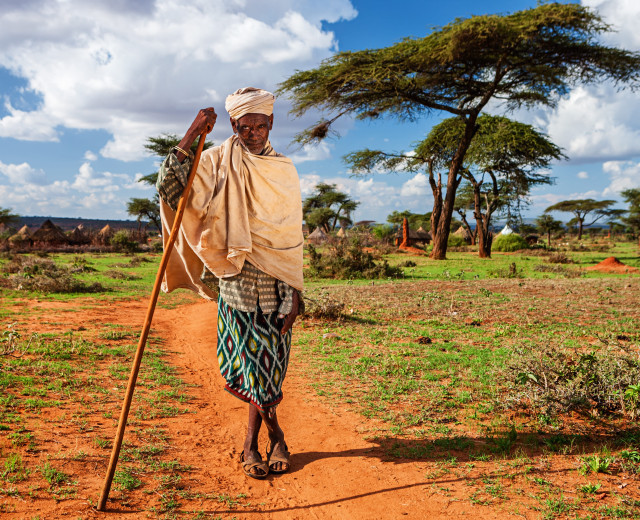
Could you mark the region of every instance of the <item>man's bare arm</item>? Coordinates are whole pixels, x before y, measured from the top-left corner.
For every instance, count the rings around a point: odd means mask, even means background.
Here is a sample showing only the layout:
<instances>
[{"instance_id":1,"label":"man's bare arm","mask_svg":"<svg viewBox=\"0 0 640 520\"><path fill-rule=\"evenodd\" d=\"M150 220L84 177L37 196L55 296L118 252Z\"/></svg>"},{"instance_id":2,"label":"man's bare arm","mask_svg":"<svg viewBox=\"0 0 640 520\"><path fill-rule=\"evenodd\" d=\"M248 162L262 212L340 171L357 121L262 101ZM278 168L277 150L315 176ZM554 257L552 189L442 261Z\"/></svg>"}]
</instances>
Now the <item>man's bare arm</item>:
<instances>
[{"instance_id":1,"label":"man's bare arm","mask_svg":"<svg viewBox=\"0 0 640 520\"><path fill-rule=\"evenodd\" d=\"M178 146L183 150L188 151L195 140L206 128L208 133L212 130L216 122L217 116L213 108L209 107L199 111L190 127ZM177 151L176 156L181 163L186 157L182 152Z\"/></svg>"}]
</instances>

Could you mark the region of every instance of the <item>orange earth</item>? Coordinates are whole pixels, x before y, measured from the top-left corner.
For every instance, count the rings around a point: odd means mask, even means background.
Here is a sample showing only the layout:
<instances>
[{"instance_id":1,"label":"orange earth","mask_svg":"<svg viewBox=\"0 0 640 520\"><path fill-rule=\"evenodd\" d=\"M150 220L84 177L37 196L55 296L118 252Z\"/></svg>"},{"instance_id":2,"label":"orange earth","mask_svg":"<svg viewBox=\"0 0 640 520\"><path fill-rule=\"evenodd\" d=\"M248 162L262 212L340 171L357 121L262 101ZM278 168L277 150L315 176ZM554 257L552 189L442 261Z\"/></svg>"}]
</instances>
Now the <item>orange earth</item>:
<instances>
[{"instance_id":1,"label":"orange earth","mask_svg":"<svg viewBox=\"0 0 640 520\"><path fill-rule=\"evenodd\" d=\"M586 270L590 270L609 273L634 273L639 271L639 269L635 267L628 266L620 261L616 258L612 256L607 258L594 266L586 267Z\"/></svg>"},{"instance_id":2,"label":"orange earth","mask_svg":"<svg viewBox=\"0 0 640 520\"><path fill-rule=\"evenodd\" d=\"M509 460L499 463L476 461L472 463L462 452L457 454L464 463L459 471L443 471L442 463L432 458L417 460L392 457L375 437L378 431L387 429L383 424L321 399L312 389L295 352L295 329L291 363L284 387L285 398L277 411L293 456L291 472L283 475L271 475L263 481L248 478L242 473L238 460L246 428L247 406L224 391L215 353L216 337L216 309L213 303L200 302L169 309L157 308L151 332L162 337L172 365L179 367L179 377L192 386L190 406L194 411L165 421L171 444L171 457L193 467L184 485L191 490L209 494L246 495L251 504L233 508L219 501L203 498L197 508L206 516L191 516L187 518L262 519L438 519L466 517L476 519L517 518L540 518L540 513L509 501L507 506L492 507L491 496L482 505L469 499L471 479L492 478L518 478L524 492L515 502L530 503L532 493L537 489L531 475L546 481L562 480L564 489L575 489L579 478L572 458L559 455L536 462L525 471L521 468L508 470ZM0 515L4 519L120 519L165 518L151 514L150 505L159 502L158 495L137 490L124 502L112 488L106 513L94 510L102 486L108 461L106 456L90 456L89 463L69 461L65 469L74 472L78 490L73 499L1 498L11 506ZM69 313L62 302L25 303L27 307L37 306L58 319L51 332L68 330L70 323L79 331L95 323L115 323L135 327L144 321L147 301L128 301L87 308ZM83 441L76 427L54 426L48 433L48 452L61 453L72 451ZM115 436L115 421L102 418L103 410L96 410L95 417L86 420L106 438ZM638 487L638 481L622 481L619 476L601 476L607 496L621 486ZM119 411L119 402L109 402L115 417ZM266 444L266 433L261 431L261 448ZM606 498L604 492L595 499Z\"/></svg>"}]
</instances>

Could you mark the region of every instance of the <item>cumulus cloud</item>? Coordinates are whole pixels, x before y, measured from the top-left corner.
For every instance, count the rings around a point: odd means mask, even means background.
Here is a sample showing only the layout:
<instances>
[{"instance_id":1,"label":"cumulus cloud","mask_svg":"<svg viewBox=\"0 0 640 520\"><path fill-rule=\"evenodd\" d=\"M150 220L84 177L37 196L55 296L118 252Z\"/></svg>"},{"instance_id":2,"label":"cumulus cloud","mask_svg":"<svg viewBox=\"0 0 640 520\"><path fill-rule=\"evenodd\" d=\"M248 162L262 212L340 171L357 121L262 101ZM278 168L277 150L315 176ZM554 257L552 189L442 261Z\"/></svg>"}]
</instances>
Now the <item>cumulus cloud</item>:
<instances>
[{"instance_id":1,"label":"cumulus cloud","mask_svg":"<svg viewBox=\"0 0 640 520\"><path fill-rule=\"evenodd\" d=\"M419 196L426 195L431 193L431 189L429 183L428 177L422 173L418 173L412 178L404 183L401 189L400 194L403 196Z\"/></svg>"},{"instance_id":2,"label":"cumulus cloud","mask_svg":"<svg viewBox=\"0 0 640 520\"><path fill-rule=\"evenodd\" d=\"M331 148L333 147L324 140L316 145L306 145L302 147L302 149L297 151L292 154L289 154L289 158L295 163L301 163L309 161L316 161L328 159L331 157Z\"/></svg>"},{"instance_id":3,"label":"cumulus cloud","mask_svg":"<svg viewBox=\"0 0 640 520\"><path fill-rule=\"evenodd\" d=\"M148 196L151 188L140 183L141 172L134 175L113 173L106 171L95 171L89 162L82 163L72 182L65 180L56 180L50 183L44 171L33 168L26 163L16 165L0 163L0 207L19 208L19 214L28 215L72 216L88 218L128 218L123 203L127 198Z\"/></svg>"},{"instance_id":4,"label":"cumulus cloud","mask_svg":"<svg viewBox=\"0 0 640 520\"><path fill-rule=\"evenodd\" d=\"M392 179L379 180L371 176L366 178L342 177L337 176L329 178L314 174L301 175L301 188L303 199L312 194L316 185L321 182L335 184L338 190L346 193L354 200L360 203L353 216L354 221L363 220L376 220L383 223L391 212L407 210L420 213L424 213L432 209L433 201L430 190L426 191L417 190L410 194L402 193L403 188L399 189L392 185Z\"/></svg>"},{"instance_id":5,"label":"cumulus cloud","mask_svg":"<svg viewBox=\"0 0 640 520\"><path fill-rule=\"evenodd\" d=\"M269 10L256 0L194 0L186 4L175 0L128 2L123 0L99 2L36 0L29 2L12 2L10 8L0 11L0 65L27 82L27 90L40 96L38 106L32 111L18 110L9 99L5 104L7 114L0 119L0 137L45 141L57 141L63 128L108 130L113 137L100 152L103 156L125 160L141 159L146 153L142 145L147 136L167 132L184 133L199 107L215 105L223 117L211 137L219 142L229 131L222 105L224 95L242 86L255 85L270 89L294 70L308 68L338 48L333 33L323 29L322 23L354 18L357 13L348 0L326 0L322 2L283 0L269 2ZM284 100L278 100L277 111L283 121L288 108ZM277 141L283 126L274 126L274 137Z\"/></svg>"},{"instance_id":6,"label":"cumulus cloud","mask_svg":"<svg viewBox=\"0 0 640 520\"><path fill-rule=\"evenodd\" d=\"M589 176L588 172L584 171L580 171L579 173L578 171L577 177L580 179L588 179L589 177Z\"/></svg>"},{"instance_id":7,"label":"cumulus cloud","mask_svg":"<svg viewBox=\"0 0 640 520\"><path fill-rule=\"evenodd\" d=\"M0 161L0 174L4 175L12 184L21 185L31 184L38 185L43 185L46 181L46 175L44 171L40 169L35 169L25 162L20 164L5 164Z\"/></svg>"},{"instance_id":8,"label":"cumulus cloud","mask_svg":"<svg viewBox=\"0 0 640 520\"><path fill-rule=\"evenodd\" d=\"M603 170L611 179L610 183L604 190L602 194L605 197L615 197L620 195L620 192L626 189L640 188L640 163L629 161L608 161L603 164Z\"/></svg>"}]
</instances>

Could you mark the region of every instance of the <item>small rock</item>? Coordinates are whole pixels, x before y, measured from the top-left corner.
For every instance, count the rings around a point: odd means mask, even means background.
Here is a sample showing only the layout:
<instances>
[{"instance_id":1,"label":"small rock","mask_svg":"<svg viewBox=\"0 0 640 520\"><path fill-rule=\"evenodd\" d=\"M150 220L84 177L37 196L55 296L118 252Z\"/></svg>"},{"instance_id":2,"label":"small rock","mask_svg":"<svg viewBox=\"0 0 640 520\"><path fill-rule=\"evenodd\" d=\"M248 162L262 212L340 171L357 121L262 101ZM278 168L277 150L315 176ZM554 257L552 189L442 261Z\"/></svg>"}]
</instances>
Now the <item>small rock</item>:
<instances>
[{"instance_id":1,"label":"small rock","mask_svg":"<svg viewBox=\"0 0 640 520\"><path fill-rule=\"evenodd\" d=\"M332 339L330 338L336 339L340 339L340 337L338 334L334 333L327 333L323 334L323 339Z\"/></svg>"}]
</instances>

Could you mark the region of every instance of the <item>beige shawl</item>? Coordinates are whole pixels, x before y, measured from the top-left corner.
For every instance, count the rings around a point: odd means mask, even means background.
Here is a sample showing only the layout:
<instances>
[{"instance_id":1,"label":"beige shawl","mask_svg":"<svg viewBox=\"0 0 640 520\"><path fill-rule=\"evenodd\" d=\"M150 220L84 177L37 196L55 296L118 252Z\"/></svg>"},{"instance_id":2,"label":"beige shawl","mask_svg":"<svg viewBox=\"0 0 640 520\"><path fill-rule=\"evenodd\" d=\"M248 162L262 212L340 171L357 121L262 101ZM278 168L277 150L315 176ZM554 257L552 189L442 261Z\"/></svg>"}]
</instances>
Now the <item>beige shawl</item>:
<instances>
[{"instance_id":1,"label":"beige shawl","mask_svg":"<svg viewBox=\"0 0 640 520\"><path fill-rule=\"evenodd\" d=\"M204 266L220 278L235 276L240 272L246 260L259 269L299 290L303 289L302 262L303 245L301 196L297 172L290 159L274 152L269 143L262 155L252 154L243 147L235 135L220 145L203 152L196 173L174 249L169 259L162 286L163 291L169 292L177 288L192 289L207 299L214 299L214 294L200 279ZM166 246L175 215L174 211L161 200L161 212L164 242Z\"/></svg>"}]
</instances>

